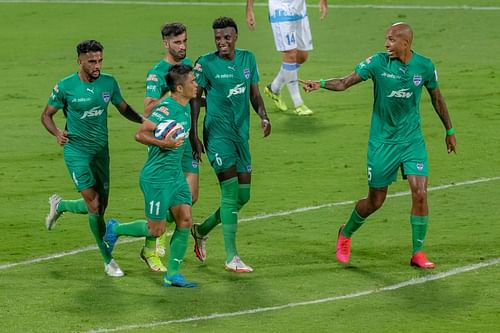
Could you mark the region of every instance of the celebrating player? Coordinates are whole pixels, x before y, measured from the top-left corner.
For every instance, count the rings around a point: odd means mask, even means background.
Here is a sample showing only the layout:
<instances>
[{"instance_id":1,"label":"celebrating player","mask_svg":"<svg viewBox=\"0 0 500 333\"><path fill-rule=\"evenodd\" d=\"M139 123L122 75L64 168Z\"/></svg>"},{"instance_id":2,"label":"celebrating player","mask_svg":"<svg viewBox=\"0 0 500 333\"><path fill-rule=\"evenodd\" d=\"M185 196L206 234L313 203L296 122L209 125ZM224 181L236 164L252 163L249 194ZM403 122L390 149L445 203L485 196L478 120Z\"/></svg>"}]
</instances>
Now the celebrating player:
<instances>
[{"instance_id":1,"label":"celebrating player","mask_svg":"<svg viewBox=\"0 0 500 333\"><path fill-rule=\"evenodd\" d=\"M161 33L164 46L166 50L164 58L158 63L147 73L146 86L146 93L144 101L144 114L146 117L150 115L153 108L169 96L169 88L166 82L166 74L173 65L182 63L191 66L192 63L190 59L186 57L187 43L187 34L186 27L181 23L169 23L162 26ZM166 241L166 233L157 238L146 237L145 244L141 252L141 257L152 271L157 272L165 272L166 269L160 258L165 255ZM186 144L182 162L184 174L188 182L192 197L192 205L196 202L198 197L199 179L199 172L198 161L193 158L191 144ZM171 221L171 216L166 218Z\"/></svg>"},{"instance_id":2,"label":"celebrating player","mask_svg":"<svg viewBox=\"0 0 500 333\"><path fill-rule=\"evenodd\" d=\"M350 258L350 245L352 234L363 225L366 218L380 208L385 200L389 184L396 180L398 170L401 166L403 177L408 179L412 195L412 204L410 220L412 232L413 254L409 264L422 269L432 269L436 265L429 261L422 250L427 230L428 220L427 188L428 170L428 160L420 122L419 106L422 89L425 85L430 95L432 104L446 130L445 142L448 153L455 152L456 140L447 107L438 85L437 73L431 60L417 53L411 49L413 34L411 27L405 23L397 23L389 27L386 33L385 47L388 52L376 54L357 65L353 73L343 78L314 81L302 81L305 91L312 91L321 88L337 91L343 91L362 81L372 79L374 83L374 102L368 151L368 161L367 166L369 191L368 197L358 201L347 223L339 228L336 250L336 258L342 263L347 263Z\"/></svg>"},{"instance_id":3,"label":"celebrating player","mask_svg":"<svg viewBox=\"0 0 500 333\"><path fill-rule=\"evenodd\" d=\"M249 51L235 48L238 35L237 25L233 19L228 17L220 17L212 23L217 51L202 56L196 61L195 70L198 86L198 99L193 103L192 118L192 135L196 144L195 155L199 157L203 149L197 133L197 126L201 95L205 93L207 106L203 134L208 157L220 183L221 195L220 207L200 225L193 225L192 234L195 240L195 253L199 260L204 261L206 257L206 242L208 233L218 224L222 222L226 257L225 269L236 272L252 272L252 268L241 261L236 248L236 239L238 212L250 200L251 168L251 159L248 141L249 137L249 101L260 118L264 136L267 137L272 130L258 86L259 76L254 54Z\"/></svg>"},{"instance_id":4,"label":"celebrating player","mask_svg":"<svg viewBox=\"0 0 500 333\"><path fill-rule=\"evenodd\" d=\"M272 82L265 89L265 94L273 100L278 110L287 111L287 106L282 99L280 93L283 86L287 85L289 92L294 104L294 112L300 116L308 116L313 114L313 111L306 106L301 98L298 80L298 68L308 59L308 52L313 49L311 31L310 29L305 0L269 0L269 17L277 50L281 52L282 56L282 64L280 70ZM246 11L246 18L247 24L250 30L254 30L255 26L255 18L253 10L253 0L247 0ZM328 11L327 0L319 0L320 19L323 20L327 15Z\"/></svg>"},{"instance_id":5,"label":"celebrating player","mask_svg":"<svg viewBox=\"0 0 500 333\"><path fill-rule=\"evenodd\" d=\"M191 124L189 99L196 97L197 87L191 66L183 64L178 64L171 67L166 77L166 83L171 94L153 109L152 113L139 129L136 135L136 140L148 146L148 157L140 175L140 184L144 197L146 221L139 221L121 224L112 219L108 221L104 240L111 253L119 236L123 235L138 237L158 237L165 232L166 219L170 209L176 224L176 228L171 239L167 271L164 275L164 287L174 286L191 288L196 287L196 283L186 280L180 272L180 267L186 252L190 229L192 225L191 204L191 193L181 166L181 162L185 147L190 143L181 136L174 138L175 131L171 131L164 139L158 139L153 135L159 124L168 120L174 120L184 128L184 135L189 134Z\"/></svg>"},{"instance_id":6,"label":"celebrating player","mask_svg":"<svg viewBox=\"0 0 500 333\"><path fill-rule=\"evenodd\" d=\"M54 227L59 216L64 212L88 214L89 224L104 261L105 271L109 276L117 277L122 276L123 272L102 243L105 228L104 215L108 203L109 187L109 160L107 118L107 110L110 101L123 116L130 120L138 123L142 123L142 117L133 110L122 97L118 84L114 77L108 74L100 73L103 59L103 46L95 40L86 40L77 45L79 71L61 80L54 88L41 117L42 124L57 140L64 150L64 159L76 188L83 198L79 200L62 200L60 196L54 194L49 200L50 211L46 219L46 226L49 231ZM62 108L66 119L65 130L58 129L52 117Z\"/></svg>"}]
</instances>

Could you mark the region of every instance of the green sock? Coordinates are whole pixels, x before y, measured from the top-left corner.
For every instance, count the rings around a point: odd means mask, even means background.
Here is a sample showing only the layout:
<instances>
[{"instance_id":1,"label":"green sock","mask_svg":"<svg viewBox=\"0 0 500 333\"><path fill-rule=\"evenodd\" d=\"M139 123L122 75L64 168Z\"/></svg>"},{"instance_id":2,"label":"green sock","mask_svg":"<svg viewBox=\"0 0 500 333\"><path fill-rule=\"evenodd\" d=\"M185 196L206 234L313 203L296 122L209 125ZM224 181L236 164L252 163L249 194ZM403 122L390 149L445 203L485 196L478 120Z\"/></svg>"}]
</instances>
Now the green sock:
<instances>
[{"instance_id":1,"label":"green sock","mask_svg":"<svg viewBox=\"0 0 500 333\"><path fill-rule=\"evenodd\" d=\"M222 224L224 240L224 244L226 256L226 262L230 262L233 258L234 256L238 255L236 248L236 240L237 224Z\"/></svg>"},{"instance_id":2,"label":"green sock","mask_svg":"<svg viewBox=\"0 0 500 333\"><path fill-rule=\"evenodd\" d=\"M123 236L142 237L146 237L151 236L148 227L146 220L137 220L132 222L126 223L121 223L114 226L114 230L118 235Z\"/></svg>"},{"instance_id":3,"label":"green sock","mask_svg":"<svg viewBox=\"0 0 500 333\"><path fill-rule=\"evenodd\" d=\"M206 235L216 226L221 223L220 214L220 208L217 209L217 210L203 221L203 223L198 226L197 230L202 236Z\"/></svg>"},{"instance_id":4,"label":"green sock","mask_svg":"<svg viewBox=\"0 0 500 333\"><path fill-rule=\"evenodd\" d=\"M221 198L220 215L223 229L225 250L227 262L231 261L234 256L237 255L236 244L237 217L238 207L238 192L239 188L238 183L238 179L235 177L222 182L221 183Z\"/></svg>"},{"instance_id":5,"label":"green sock","mask_svg":"<svg viewBox=\"0 0 500 333\"><path fill-rule=\"evenodd\" d=\"M61 200L59 204L58 203L57 211L58 213L69 212L79 214L87 214L88 212L87 206L84 199L82 197L81 199L73 200Z\"/></svg>"},{"instance_id":6,"label":"green sock","mask_svg":"<svg viewBox=\"0 0 500 333\"><path fill-rule=\"evenodd\" d=\"M363 218L357 213L356 209L353 209L352 213L348 221L344 227L341 232L344 237L352 237L352 234L362 226L365 221L365 218Z\"/></svg>"},{"instance_id":7,"label":"green sock","mask_svg":"<svg viewBox=\"0 0 500 333\"><path fill-rule=\"evenodd\" d=\"M112 257L107 251L107 249L103 243L102 238L105 232L105 227L104 220L102 215L93 214L89 214L88 219L90 228L95 238L98 247L103 258L105 263L107 264L111 261Z\"/></svg>"},{"instance_id":8,"label":"green sock","mask_svg":"<svg viewBox=\"0 0 500 333\"><path fill-rule=\"evenodd\" d=\"M251 186L251 184L239 184L238 195L238 211L240 211L245 204L250 200Z\"/></svg>"},{"instance_id":9,"label":"green sock","mask_svg":"<svg viewBox=\"0 0 500 333\"><path fill-rule=\"evenodd\" d=\"M185 255L187 249L188 241L190 230L189 228L179 228L177 227L174 232L171 238L170 245L170 254L168 259L167 270L167 277L171 277L176 274L180 272L180 267Z\"/></svg>"},{"instance_id":10,"label":"green sock","mask_svg":"<svg viewBox=\"0 0 500 333\"><path fill-rule=\"evenodd\" d=\"M156 244L157 238L152 236L146 236L145 240L144 247L150 250L155 250L156 248Z\"/></svg>"},{"instance_id":11,"label":"green sock","mask_svg":"<svg viewBox=\"0 0 500 333\"><path fill-rule=\"evenodd\" d=\"M410 220L412 231L412 236L413 254L422 250L426 235L428 223L428 216L419 216L411 215Z\"/></svg>"}]
</instances>

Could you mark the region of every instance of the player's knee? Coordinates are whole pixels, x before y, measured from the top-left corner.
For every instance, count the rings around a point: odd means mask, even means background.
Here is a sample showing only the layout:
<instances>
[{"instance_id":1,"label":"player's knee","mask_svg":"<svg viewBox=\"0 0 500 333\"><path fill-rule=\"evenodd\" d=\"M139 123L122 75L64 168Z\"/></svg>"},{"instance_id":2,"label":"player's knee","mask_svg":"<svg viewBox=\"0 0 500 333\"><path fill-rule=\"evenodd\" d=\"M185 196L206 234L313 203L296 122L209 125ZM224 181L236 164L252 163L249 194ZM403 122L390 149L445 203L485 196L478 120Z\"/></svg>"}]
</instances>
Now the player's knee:
<instances>
[{"instance_id":1,"label":"player's knee","mask_svg":"<svg viewBox=\"0 0 500 333\"><path fill-rule=\"evenodd\" d=\"M427 191L424 189L418 189L413 191L412 192L412 198L413 206L419 207L423 207L427 205Z\"/></svg>"},{"instance_id":2,"label":"player's knee","mask_svg":"<svg viewBox=\"0 0 500 333\"><path fill-rule=\"evenodd\" d=\"M297 63L297 50L295 49L293 50L283 51L282 54L282 58L283 62L290 63Z\"/></svg>"}]
</instances>

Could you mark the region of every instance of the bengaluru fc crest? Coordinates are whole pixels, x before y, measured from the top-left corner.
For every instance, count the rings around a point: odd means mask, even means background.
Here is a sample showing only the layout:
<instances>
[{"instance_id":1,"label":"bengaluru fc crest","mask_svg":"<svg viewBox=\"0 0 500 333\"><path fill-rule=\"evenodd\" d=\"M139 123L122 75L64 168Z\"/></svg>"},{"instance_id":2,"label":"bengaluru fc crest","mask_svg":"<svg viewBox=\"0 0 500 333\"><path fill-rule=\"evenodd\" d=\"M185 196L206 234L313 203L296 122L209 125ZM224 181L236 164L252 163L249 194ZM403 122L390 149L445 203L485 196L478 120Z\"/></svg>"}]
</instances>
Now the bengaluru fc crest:
<instances>
[{"instance_id":1,"label":"bengaluru fc crest","mask_svg":"<svg viewBox=\"0 0 500 333\"><path fill-rule=\"evenodd\" d=\"M250 70L247 68L245 68L244 71L244 75L246 79L249 79L250 75Z\"/></svg>"},{"instance_id":2,"label":"bengaluru fc crest","mask_svg":"<svg viewBox=\"0 0 500 333\"><path fill-rule=\"evenodd\" d=\"M105 103L108 103L110 99L110 95L109 92L103 92L102 95L102 97Z\"/></svg>"},{"instance_id":3,"label":"bengaluru fc crest","mask_svg":"<svg viewBox=\"0 0 500 333\"><path fill-rule=\"evenodd\" d=\"M421 84L422 80L422 76L418 74L415 74L413 77L413 81L414 85L418 87Z\"/></svg>"}]
</instances>

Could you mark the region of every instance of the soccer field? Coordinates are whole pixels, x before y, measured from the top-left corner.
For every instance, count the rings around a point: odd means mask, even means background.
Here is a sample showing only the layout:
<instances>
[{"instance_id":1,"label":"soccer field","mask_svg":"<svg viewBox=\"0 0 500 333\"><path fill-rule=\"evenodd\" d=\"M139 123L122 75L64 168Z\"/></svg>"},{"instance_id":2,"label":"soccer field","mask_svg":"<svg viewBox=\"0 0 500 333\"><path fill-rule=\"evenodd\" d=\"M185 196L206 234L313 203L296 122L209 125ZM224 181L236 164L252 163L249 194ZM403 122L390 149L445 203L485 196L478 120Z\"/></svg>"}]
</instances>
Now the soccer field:
<instances>
[{"instance_id":1,"label":"soccer field","mask_svg":"<svg viewBox=\"0 0 500 333\"><path fill-rule=\"evenodd\" d=\"M127 239L117 245L114 255L126 275L118 279L106 277L85 216L66 214L53 231L45 231L44 220L48 208L47 199L53 192L69 199L78 197L64 163L61 149L40 123L40 115L56 81L77 70L75 45L83 39L97 39L105 45L103 70L116 76L126 101L142 112L146 71L163 56L159 27L167 21L180 21L188 25L188 56L192 59L215 49L211 24L217 16L232 16L239 25L238 47L253 50L259 64L261 93L280 67L280 54L275 50L264 1L256 3L257 31L247 31L243 2L197 1L0 1L1 134L0 157L0 332L500 332L500 248L499 244L500 146L500 1L484 0L350 1L332 0L328 18L320 23L317 7L308 8L314 43L308 62L300 70L301 79L335 78L351 73L356 63L383 49L385 29L397 20L411 23L415 33L413 49L433 59L439 72L440 86L449 109L458 141L457 154L447 155L443 127L424 91L421 106L422 123L430 162L429 193L430 219L425 251L438 268L430 272L410 268L411 242L409 215L411 200L406 182L400 179L391 186L386 204L353 236L351 262L346 268L335 260L335 244L338 226L346 221L356 200L366 195L366 153L372 102L372 82L365 82L341 94L323 90L302 96L315 115L301 119L290 112L276 112L270 100L264 97L273 128L271 136L263 139L256 114L252 114L251 142L253 168L251 200L241 213L237 247L243 259L256 269L252 274L232 274L223 270L224 254L221 228L211 233L206 264L200 264L192 252L192 239L182 268L185 275L199 283L199 288L191 290L162 288L162 275L148 272L138 256L143 242ZM144 217L143 198L137 180L146 156L145 147L133 141L137 125L127 121L110 106L111 197L106 216L125 221ZM199 222L218 206L219 185L205 157L200 170L200 201L193 207L194 221ZM65 122L60 111L55 120L61 128Z\"/></svg>"}]
</instances>

